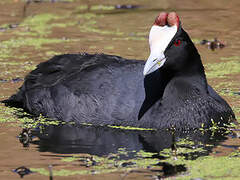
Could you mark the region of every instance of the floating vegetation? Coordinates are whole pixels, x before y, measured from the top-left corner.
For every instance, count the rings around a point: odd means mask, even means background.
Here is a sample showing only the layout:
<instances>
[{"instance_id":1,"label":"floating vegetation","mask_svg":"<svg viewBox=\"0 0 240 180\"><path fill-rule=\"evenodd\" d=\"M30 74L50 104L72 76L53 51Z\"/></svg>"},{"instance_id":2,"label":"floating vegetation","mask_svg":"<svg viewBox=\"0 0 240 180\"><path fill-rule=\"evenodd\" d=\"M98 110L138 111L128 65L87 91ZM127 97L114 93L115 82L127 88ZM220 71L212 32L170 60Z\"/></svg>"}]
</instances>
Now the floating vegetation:
<instances>
[{"instance_id":1,"label":"floating vegetation","mask_svg":"<svg viewBox=\"0 0 240 180\"><path fill-rule=\"evenodd\" d=\"M14 55L15 49L20 48L22 48L28 46L32 47L36 49L42 48L43 45L47 44L51 44L65 42L69 42L69 40L59 39L38 38L26 38L20 37L16 39L5 40L7 41L2 41L0 45L0 60L6 60L11 57L11 58L18 57L17 55ZM26 55L23 55L18 58L21 59L22 59L26 57ZM12 62L8 62L9 64Z\"/></svg>"},{"instance_id":2,"label":"floating vegetation","mask_svg":"<svg viewBox=\"0 0 240 180\"><path fill-rule=\"evenodd\" d=\"M121 40L127 41L132 40L144 41L148 38L142 37L115 37L111 39L114 40L118 40L116 41Z\"/></svg>"},{"instance_id":3,"label":"floating vegetation","mask_svg":"<svg viewBox=\"0 0 240 180\"><path fill-rule=\"evenodd\" d=\"M94 24L96 24L92 22L94 21L91 22L91 21L87 24L80 25L80 27L79 27L81 32L89 32L96 33L104 35L116 35L120 36L124 34L124 33L117 30L118 31L114 31L102 30L97 28L93 26L90 25Z\"/></svg>"},{"instance_id":4,"label":"floating vegetation","mask_svg":"<svg viewBox=\"0 0 240 180\"><path fill-rule=\"evenodd\" d=\"M236 153L231 154L228 156L223 157L207 156L202 156L203 154L207 155L208 154L206 150L202 148L206 145L202 145L198 147L195 145L190 141L190 142L186 147L186 142L177 142L177 151L175 156L170 149L165 149L159 153L162 155L167 159L161 160L164 162L168 162L172 164L172 165L176 165L185 164L188 170L187 169L188 172L180 176L174 178L179 179L193 179L197 178L204 179L225 177L229 177L229 179L236 179L240 178L240 176L237 172L240 170L240 166L238 162L240 160L239 151L236 151ZM198 156L201 154L202 158ZM211 144L210 147L212 146ZM235 156L232 155L234 154Z\"/></svg>"},{"instance_id":5,"label":"floating vegetation","mask_svg":"<svg viewBox=\"0 0 240 180\"><path fill-rule=\"evenodd\" d=\"M80 52L87 49L99 51L99 49L110 50L115 54L126 56L130 53L125 50L131 50L131 57L142 59L148 55L148 51L142 51L142 45L148 41L148 31L146 27L147 19L139 21L139 17L144 17L137 11L127 14L128 10L121 10L135 7L126 5L90 5L84 5L83 1L76 0L73 4L59 3L51 9L56 13L46 13L46 6L51 5L51 0L42 0L43 3L33 4L28 7L31 11L27 12L25 18L20 19L18 14L22 12L22 6L19 2L19 9L14 5L12 9L2 10L3 18L0 27L0 34L2 38L0 44L0 83L2 91L1 99L7 99L19 86L27 71L34 69L36 64L55 55L65 53ZM228 136L224 136L224 140L215 139L214 135L208 135L203 137L212 141L206 143L194 142L189 139L177 139L174 148L161 148L161 140L166 140L165 135L157 136L158 131L151 129L116 126L99 127L94 131L94 124L84 124L87 132L94 132L93 136L83 136L83 139L92 139L81 145L90 147L84 153L61 155L53 151L38 148L41 152L39 156L42 161L43 155L45 160L53 160L53 176L74 176L73 179L82 179L81 175L89 175L115 172L122 175L120 179L125 179L126 174L135 173L134 177L144 173L149 172L144 178L161 179L167 179L169 175L173 179L240 179L239 170L240 153L237 135L233 140ZM2 144L2 154L8 151L18 162L26 163L25 153L34 153L37 157L30 160L24 165L28 168L27 172L35 172L31 176L38 174L49 176L49 167L42 168L43 161L39 163L37 148L39 141L31 142L31 136L25 133L30 128L35 128L41 132L45 131L48 126L60 127L56 131L62 130L63 134L71 135L74 131L61 129L62 122L55 120L50 121L42 115L34 117L20 109L7 107L0 103L0 120ZM218 63L206 64L207 75L214 84L219 94L227 97L230 102L239 122L240 120L239 94L239 83L237 79L240 72L240 56L226 56L231 53L227 47L224 51L226 57L221 57ZM12 141L8 144L4 140L14 138L19 134L19 126L25 128L19 139L25 147L32 146L31 151L23 151L22 147L13 145ZM121 21L127 18L136 18L136 31L131 33ZM109 154L95 155L90 155L91 142L97 143L96 154L101 150L110 152L110 148L118 150ZM64 150L69 150L69 146L79 148L76 143L63 144ZM122 136L123 142L118 142L121 136L116 132L114 137L109 135L108 131L118 131ZM151 11L148 6L143 6L143 11L147 10L150 14L159 13L156 11ZM227 146L228 150L223 157L220 153L223 146ZM14 0L1 0L0 4L14 2ZM113 44L106 45L101 42L113 40ZM24 171L25 167L20 167L14 170L18 172ZM193 43L200 44L201 39L193 39ZM11 170L3 167L3 171L13 174ZM99 141L101 135L106 138L106 142ZM217 147L209 143L221 141ZM74 0L56 0L53 2L62 2ZM10 163L7 158L3 159L6 165ZM15 162L11 161L13 167L18 167ZM229 137L231 142L224 144ZM168 147L167 142L163 141L163 145ZM109 179L112 175L103 175ZM124 46L129 41L129 47ZM125 12L112 15L116 12ZM129 147L125 148L126 144L129 143ZM56 147L53 142L49 144ZM26 143L30 138L30 144ZM44 151L52 152L44 154ZM112 21L116 23L111 26ZM28 0L18 0L24 2ZM10 19L5 19L9 15ZM215 130L215 125L211 130ZM14 174L17 178L19 174ZM120 148L116 147L118 143Z\"/></svg>"},{"instance_id":6,"label":"floating vegetation","mask_svg":"<svg viewBox=\"0 0 240 180\"><path fill-rule=\"evenodd\" d=\"M210 63L205 65L206 69L207 69L206 74L208 78L222 78L228 76L226 75L231 75L235 74L240 73L240 61L225 61L227 62L214 63Z\"/></svg>"},{"instance_id":7,"label":"floating vegetation","mask_svg":"<svg viewBox=\"0 0 240 180\"><path fill-rule=\"evenodd\" d=\"M107 5L109 6L105 5L95 5L91 6L90 10L94 10L92 11L96 10L94 11L99 10L106 10L104 11L109 10L114 10L115 8L115 6L111 6Z\"/></svg>"},{"instance_id":8,"label":"floating vegetation","mask_svg":"<svg viewBox=\"0 0 240 180\"><path fill-rule=\"evenodd\" d=\"M87 5L81 5L77 7L76 10L77 12L82 10L86 10L90 7Z\"/></svg>"},{"instance_id":9,"label":"floating vegetation","mask_svg":"<svg viewBox=\"0 0 240 180\"><path fill-rule=\"evenodd\" d=\"M89 20L94 18L97 19L95 18L100 18L105 17L103 15L99 15L97 16L96 14L92 13L83 13L85 14L81 14L77 15L77 18L81 18ZM93 24L92 21L91 24Z\"/></svg>"},{"instance_id":10,"label":"floating vegetation","mask_svg":"<svg viewBox=\"0 0 240 180\"><path fill-rule=\"evenodd\" d=\"M28 33L30 32L32 36L39 36L43 37L48 35L51 31L52 25L48 24L51 20L55 20L60 18L61 17L51 14L39 14L41 15L36 15L32 17L29 17L24 20L24 22L19 25L19 28L23 27L25 30L25 32L18 32L17 30L16 34L21 35L29 35Z\"/></svg>"},{"instance_id":11,"label":"floating vegetation","mask_svg":"<svg viewBox=\"0 0 240 180\"><path fill-rule=\"evenodd\" d=\"M31 129L37 128L44 129L46 125L47 126L53 125L55 126L65 124L67 123L61 121L48 118L47 118L40 114L38 117L35 117L25 112L17 111L19 112L15 112L15 113L18 117L22 117L18 120L21 124L19 125L23 128L28 129L32 128Z\"/></svg>"},{"instance_id":12,"label":"floating vegetation","mask_svg":"<svg viewBox=\"0 0 240 180\"><path fill-rule=\"evenodd\" d=\"M221 157L207 156L205 157L201 157L194 161L183 161L185 160L170 161L174 164L182 164L182 163L186 164L186 165L188 169L188 173L183 176L176 177L176 179L189 179L196 178L207 179L218 178L222 179L222 177L227 177L223 179L236 179L236 180L240 178L239 171L240 171L240 167L239 163L240 157L233 157L229 156L225 157L225 156Z\"/></svg>"},{"instance_id":13,"label":"floating vegetation","mask_svg":"<svg viewBox=\"0 0 240 180\"><path fill-rule=\"evenodd\" d=\"M18 121L17 116L16 118L13 114L19 109L15 108L11 108L7 107L2 104L0 104L0 123L11 122L16 122Z\"/></svg>"},{"instance_id":14,"label":"floating vegetation","mask_svg":"<svg viewBox=\"0 0 240 180\"><path fill-rule=\"evenodd\" d=\"M63 28L70 26L73 26L77 24L77 20L76 22L72 21L73 22L59 23L54 22L57 20L68 18L69 15L62 16L58 16L53 14L40 14L32 17L29 17L24 20L24 22L19 25L19 30L21 31L16 31L15 33L16 35L25 36L32 36L45 37L49 35L52 31L52 28L56 27Z\"/></svg>"},{"instance_id":15,"label":"floating vegetation","mask_svg":"<svg viewBox=\"0 0 240 180\"><path fill-rule=\"evenodd\" d=\"M109 154L111 155L105 157L93 156L85 155L87 156L78 155L74 155L71 157L66 157L62 158L62 161L68 163L78 163L79 166L84 166L89 168L87 170L83 170L73 171L64 169L60 170L54 170L53 172L54 176L65 176L76 175L76 174L80 175L91 174L94 172L94 174L107 173L109 173L119 171L124 171L142 168L152 167L153 166L159 162L159 159L155 158L149 158L156 154L157 153L149 153L141 151L136 154L136 158L132 159L128 159L124 160L119 157L123 155L127 156L129 152L128 152L123 149L119 149L118 153L116 154ZM49 174L47 170L42 168L31 168L31 170L47 176Z\"/></svg>"},{"instance_id":16,"label":"floating vegetation","mask_svg":"<svg viewBox=\"0 0 240 180\"><path fill-rule=\"evenodd\" d=\"M193 38L191 39L194 44L200 44L201 40L202 39L195 38Z\"/></svg>"},{"instance_id":17,"label":"floating vegetation","mask_svg":"<svg viewBox=\"0 0 240 180\"><path fill-rule=\"evenodd\" d=\"M224 60L229 61L234 61L232 60L236 61L240 61L240 56L232 56L230 57L222 57L219 59L226 61Z\"/></svg>"},{"instance_id":18,"label":"floating vegetation","mask_svg":"<svg viewBox=\"0 0 240 180\"><path fill-rule=\"evenodd\" d=\"M105 46L104 49L109 50L115 49L114 48L114 46Z\"/></svg>"},{"instance_id":19,"label":"floating vegetation","mask_svg":"<svg viewBox=\"0 0 240 180\"><path fill-rule=\"evenodd\" d=\"M175 156L177 160L179 157L179 159L188 160L192 160L196 159L201 156L209 154L207 149L205 149L205 145L204 145L200 143L197 144L190 140L186 139L180 139L180 140L176 142L175 147L176 151L175 149L174 151L170 148L165 149L160 152L159 155L164 157L167 158L171 158Z\"/></svg>"},{"instance_id":20,"label":"floating vegetation","mask_svg":"<svg viewBox=\"0 0 240 180\"><path fill-rule=\"evenodd\" d=\"M110 173L118 171L123 172L128 172L141 169L148 169L149 171L158 169L158 171L164 173L160 176L173 175L175 179L192 179L196 178L207 179L214 177L216 178L227 177L230 179L236 179L240 178L239 172L240 166L238 162L240 159L240 154L238 150L223 157L211 156L207 156L209 151L205 149L203 144L196 144L190 140L185 139L176 142L176 153L170 149L165 149L158 153L152 153L141 150L137 152L135 151L128 151L124 148L119 148L119 151L115 154L109 154L108 156L84 155L73 155L69 157L62 157L61 161L70 165L71 164L87 168L88 169L74 170L66 169L64 168L53 171L54 176L67 176L80 175L95 174ZM43 168L31 168L31 171L37 172L48 177L49 174L48 170ZM169 172L168 168L173 167L179 167L183 167L175 171ZM128 157L130 153L135 153L134 157L128 158L120 158L123 157ZM210 148L214 146L211 145L205 145ZM159 156L163 157L160 161Z\"/></svg>"},{"instance_id":21,"label":"floating vegetation","mask_svg":"<svg viewBox=\"0 0 240 180\"><path fill-rule=\"evenodd\" d=\"M146 131L144 130L148 131L152 131L155 129L145 128L132 127L128 126L114 126L108 125L108 127L117 129L130 130L135 130Z\"/></svg>"},{"instance_id":22,"label":"floating vegetation","mask_svg":"<svg viewBox=\"0 0 240 180\"><path fill-rule=\"evenodd\" d=\"M45 54L47 55L45 56L54 57L52 56L63 54L61 52L49 51L48 50Z\"/></svg>"},{"instance_id":23,"label":"floating vegetation","mask_svg":"<svg viewBox=\"0 0 240 180\"><path fill-rule=\"evenodd\" d=\"M116 31L104 30L96 26L97 20L98 20L104 17L104 15L98 15L91 13L86 13L82 14L76 16L79 18L81 18L84 20L80 22L79 27L80 32L85 32L96 33L104 35L114 35L121 36L125 34L117 29Z\"/></svg>"}]
</instances>

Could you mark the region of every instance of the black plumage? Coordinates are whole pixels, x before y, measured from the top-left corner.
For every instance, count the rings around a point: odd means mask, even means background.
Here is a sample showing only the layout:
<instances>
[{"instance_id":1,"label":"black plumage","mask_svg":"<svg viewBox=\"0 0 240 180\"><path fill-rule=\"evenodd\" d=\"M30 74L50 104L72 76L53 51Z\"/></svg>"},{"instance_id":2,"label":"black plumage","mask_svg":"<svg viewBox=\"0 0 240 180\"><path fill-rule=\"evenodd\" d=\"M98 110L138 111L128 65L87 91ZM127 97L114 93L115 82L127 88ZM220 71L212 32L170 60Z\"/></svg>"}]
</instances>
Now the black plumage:
<instances>
[{"instance_id":1,"label":"black plumage","mask_svg":"<svg viewBox=\"0 0 240 180\"><path fill-rule=\"evenodd\" d=\"M167 59L164 65L159 69L143 77L144 61L136 60L129 60L117 56L102 54L68 54L56 56L49 60L38 65L36 69L27 75L24 83L17 94L4 101L7 105L21 107L34 115L38 115L42 114L52 119L62 120L67 122L72 121L76 123L88 123L96 125L107 125L130 126L161 129L174 127L180 129L206 127L210 126L214 123L221 126L230 122L235 118L233 112L230 107L207 83L204 70L200 56L190 38L180 25L177 32L169 44L164 53ZM181 44L176 46L174 42L177 42Z\"/></svg>"}]
</instances>

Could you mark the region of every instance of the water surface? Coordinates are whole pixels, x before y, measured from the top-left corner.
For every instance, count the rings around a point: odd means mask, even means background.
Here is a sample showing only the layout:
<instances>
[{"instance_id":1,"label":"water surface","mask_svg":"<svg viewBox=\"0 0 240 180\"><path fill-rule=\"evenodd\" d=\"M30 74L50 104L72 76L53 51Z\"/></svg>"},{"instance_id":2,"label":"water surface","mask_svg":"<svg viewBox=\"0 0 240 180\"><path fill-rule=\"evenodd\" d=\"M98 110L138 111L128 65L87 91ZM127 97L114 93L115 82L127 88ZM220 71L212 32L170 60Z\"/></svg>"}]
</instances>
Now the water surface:
<instances>
[{"instance_id":1,"label":"water surface","mask_svg":"<svg viewBox=\"0 0 240 180\"><path fill-rule=\"evenodd\" d=\"M15 93L22 84L25 76L29 71L33 70L38 63L45 61L57 54L85 52L92 53L103 53L119 55L126 58L143 60L147 59L149 54L148 43L148 32L156 16L162 11L177 11L180 17L184 28L189 34L195 43L201 55L207 73L208 81L230 104L239 120L240 114L240 53L240 23L239 8L240 4L239 0L197 1L171 1L164 0L150 1L140 0L136 1L132 0L127 1L128 4L137 5L136 9L115 9L115 5L126 3L118 0L109 1L97 0L89 1L85 0L65 1L34 3L26 5L24 1L4 0L0 2L0 76L1 100L6 98ZM192 132L185 134L136 130L127 130L105 127L98 127L86 126L82 127L66 126L50 126L43 129L39 128L34 131L32 141L28 144L19 143L18 135L22 132L23 122L30 121L27 117L21 118L15 114L20 112L0 104L0 140L1 144L0 153L0 175L2 179L16 179L21 177L11 170L24 166L35 172L23 177L27 179L46 179L49 173L48 166L53 165L53 176L57 179L73 179L79 178L86 179L126 179L137 178L151 179L172 176L181 179L199 178L208 179L214 178L221 179L239 179L240 163L239 150L240 142L235 133L223 134L213 130L202 134L198 132ZM213 50L199 44L202 39L210 39L217 38L226 44L226 48ZM35 137L36 132L40 138Z\"/></svg>"}]
</instances>

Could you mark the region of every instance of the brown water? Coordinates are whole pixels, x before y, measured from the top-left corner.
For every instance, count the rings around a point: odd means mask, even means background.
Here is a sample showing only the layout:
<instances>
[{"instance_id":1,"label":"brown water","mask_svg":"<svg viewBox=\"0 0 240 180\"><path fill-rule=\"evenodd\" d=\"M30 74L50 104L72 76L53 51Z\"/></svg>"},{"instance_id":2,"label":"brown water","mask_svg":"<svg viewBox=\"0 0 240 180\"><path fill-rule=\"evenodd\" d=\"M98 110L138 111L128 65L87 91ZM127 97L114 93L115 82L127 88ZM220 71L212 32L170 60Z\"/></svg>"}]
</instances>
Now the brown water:
<instances>
[{"instance_id":1,"label":"brown water","mask_svg":"<svg viewBox=\"0 0 240 180\"><path fill-rule=\"evenodd\" d=\"M234 110L238 120L240 120L240 78L240 18L239 14L240 0L226 0L210 1L206 0L198 1L150 0L127 0L127 4L139 5L139 8L126 10L122 9L118 10L114 9L114 5L125 3L119 0L106 1L100 0L76 0L72 2L63 2L59 1L54 3L46 2L25 4L24 1L2 0L0 4L0 76L1 100L8 97L17 91L23 81L16 82L12 80L17 77L21 79L39 63L48 59L56 54L86 52L91 53L103 53L119 55L126 58L146 60L149 54L148 45L148 32L156 16L162 11L177 11L181 19L184 28L193 39L200 53L207 72L208 81L228 102ZM20 177L10 170L23 166L30 168L43 168L47 170L49 164L53 165L54 170L60 170L64 169L76 172L87 171L91 172L80 175L69 175L67 179L152 179L162 175L161 166L147 168L140 165L130 169L115 168L114 172L102 171L96 174L88 167L83 167L79 161L68 162L61 159L65 157L70 157L74 156L61 153L39 151L39 143L32 144L28 147L23 147L17 137L21 131L19 119L14 115L10 109L1 104L0 109L0 179L16 179ZM239 153L240 140L227 135L224 140L212 149L209 156L227 157L232 152ZM203 39L212 39L216 37L226 44L225 48L212 51L198 42ZM46 175L35 173L24 176L25 179L48 179ZM63 174L54 177L54 179L66 179ZM232 171L240 171L238 164ZM212 175L203 175L207 179L211 179ZM89 153L85 152L82 156L90 157ZM221 178L228 178L228 174L223 174ZM182 175L177 177L185 179L189 177ZM229 179L240 179L240 176L235 176ZM136 150L147 149L142 147L136 147ZM102 166L107 163L101 160ZM136 135L146 137L140 133ZM121 147L127 146L126 142ZM130 132L130 136L136 136Z\"/></svg>"}]
</instances>

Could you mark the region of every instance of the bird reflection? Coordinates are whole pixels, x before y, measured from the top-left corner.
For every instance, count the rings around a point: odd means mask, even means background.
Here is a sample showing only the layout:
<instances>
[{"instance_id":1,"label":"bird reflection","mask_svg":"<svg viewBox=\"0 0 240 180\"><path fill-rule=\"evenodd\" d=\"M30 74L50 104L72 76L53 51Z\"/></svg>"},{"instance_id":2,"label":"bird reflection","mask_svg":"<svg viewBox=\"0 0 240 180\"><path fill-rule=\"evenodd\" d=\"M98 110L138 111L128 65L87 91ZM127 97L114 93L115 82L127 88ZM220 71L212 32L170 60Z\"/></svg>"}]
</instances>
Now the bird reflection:
<instances>
[{"instance_id":1,"label":"bird reflection","mask_svg":"<svg viewBox=\"0 0 240 180\"><path fill-rule=\"evenodd\" d=\"M31 130L30 136L35 136L39 138L37 140L33 140L29 137L28 139L31 139L31 143L38 144L39 151L43 152L64 153L68 154L71 153L84 153L101 156L110 154L111 153L117 153L120 148L124 148L128 151L138 151L143 150L147 152L159 152L166 148L171 148L173 152L177 149L176 142L182 139L189 139L196 144L213 144L215 145L227 138L222 133L218 133L209 131L202 132L198 130L192 130L187 132L168 130L155 131L137 130L128 130L118 129L106 127L84 126L76 126L67 124L69 125L60 125L56 126L54 125L46 126L39 128ZM30 131L23 130L25 134Z\"/></svg>"}]
</instances>

